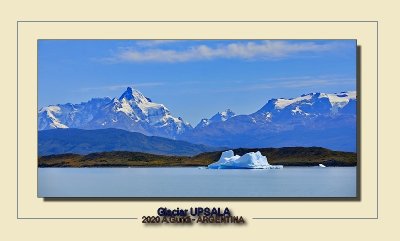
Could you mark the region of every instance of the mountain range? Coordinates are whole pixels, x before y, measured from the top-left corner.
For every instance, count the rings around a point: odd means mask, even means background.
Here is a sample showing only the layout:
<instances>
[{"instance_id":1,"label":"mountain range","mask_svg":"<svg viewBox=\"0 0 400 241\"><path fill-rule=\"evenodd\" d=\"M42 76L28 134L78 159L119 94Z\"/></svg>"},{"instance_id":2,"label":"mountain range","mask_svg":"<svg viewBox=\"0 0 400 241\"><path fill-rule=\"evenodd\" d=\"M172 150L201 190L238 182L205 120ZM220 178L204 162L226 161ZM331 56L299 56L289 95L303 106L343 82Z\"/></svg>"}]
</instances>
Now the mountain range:
<instances>
[{"instance_id":1,"label":"mountain range","mask_svg":"<svg viewBox=\"0 0 400 241\"><path fill-rule=\"evenodd\" d=\"M53 105L44 107L39 110L38 129L43 130L57 128L103 129L108 128L116 128L148 135L165 137L174 139L178 136L189 130L193 129L189 123L185 122L179 117L177 118L171 115L170 111L162 104L155 103L135 89L128 87L126 91L118 98L111 99L107 97L103 98L93 98L87 102L83 102L79 104L70 104L72 103Z\"/></svg>"},{"instance_id":2,"label":"mountain range","mask_svg":"<svg viewBox=\"0 0 400 241\"><path fill-rule=\"evenodd\" d=\"M355 91L335 93L336 94L316 93L306 94L296 98L290 99L281 98L269 100L264 106L254 113L247 115L236 115L230 114L228 118L202 125L198 125L190 132L184 133L182 139L189 140L194 143L200 143L217 146L228 146L236 148L299 146L321 146L335 150L348 151L356 151L356 123L357 117L356 113L357 101Z\"/></svg>"},{"instance_id":3,"label":"mountain range","mask_svg":"<svg viewBox=\"0 0 400 241\"><path fill-rule=\"evenodd\" d=\"M155 103L136 89L128 87L124 93L118 98L95 98L79 104L62 104L52 105L39 109L38 116L38 130L76 128L88 130L114 128L128 131L141 133L148 136L156 136L210 146L220 147L245 148L295 146L319 146L335 150L348 151L356 151L356 144L357 97L355 91L350 91L338 93L313 93L305 94L295 98L279 98L270 100L256 112L248 115L235 114L231 109L217 113L209 119L204 118L194 128L180 117L174 117L168 109L162 104Z\"/></svg>"}]
</instances>

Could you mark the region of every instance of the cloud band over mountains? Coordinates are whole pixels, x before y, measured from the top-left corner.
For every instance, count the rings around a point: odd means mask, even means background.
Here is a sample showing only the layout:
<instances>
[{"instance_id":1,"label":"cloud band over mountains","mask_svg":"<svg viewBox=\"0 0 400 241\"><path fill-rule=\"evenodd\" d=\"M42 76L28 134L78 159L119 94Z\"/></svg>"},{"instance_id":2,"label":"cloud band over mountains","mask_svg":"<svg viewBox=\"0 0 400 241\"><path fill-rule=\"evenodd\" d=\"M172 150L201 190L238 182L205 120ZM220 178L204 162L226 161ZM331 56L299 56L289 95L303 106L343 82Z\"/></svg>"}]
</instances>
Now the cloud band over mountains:
<instances>
[{"instance_id":1,"label":"cloud band over mountains","mask_svg":"<svg viewBox=\"0 0 400 241\"><path fill-rule=\"evenodd\" d=\"M231 42L224 44L219 44L215 46L209 46L202 44L192 45L184 49L162 48L163 43L167 43L171 44L172 41L161 41L156 44L142 44L136 47L122 48L113 55L104 59L113 62L165 62L169 63L195 61L200 61L218 59L273 59L271 60L290 57L298 54L302 54L306 53L313 54L324 52L334 51L347 46L342 43L333 41L319 43L311 41L294 42L278 40L264 40L262 41L245 41Z\"/></svg>"}]
</instances>

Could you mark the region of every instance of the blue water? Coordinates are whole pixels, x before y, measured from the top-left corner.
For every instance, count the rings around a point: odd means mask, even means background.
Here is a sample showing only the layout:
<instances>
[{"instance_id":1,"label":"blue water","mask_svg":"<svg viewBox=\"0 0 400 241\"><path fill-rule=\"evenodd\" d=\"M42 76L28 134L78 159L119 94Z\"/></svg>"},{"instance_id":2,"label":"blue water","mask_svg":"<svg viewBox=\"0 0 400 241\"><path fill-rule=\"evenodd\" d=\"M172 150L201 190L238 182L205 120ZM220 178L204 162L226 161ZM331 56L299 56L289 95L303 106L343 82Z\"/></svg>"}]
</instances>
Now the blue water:
<instances>
[{"instance_id":1,"label":"blue water","mask_svg":"<svg viewBox=\"0 0 400 241\"><path fill-rule=\"evenodd\" d=\"M325 168L313 167L286 167L278 170L232 169L224 170L189 168L38 168L38 197L44 197L356 197L356 167L329 167Z\"/></svg>"}]
</instances>

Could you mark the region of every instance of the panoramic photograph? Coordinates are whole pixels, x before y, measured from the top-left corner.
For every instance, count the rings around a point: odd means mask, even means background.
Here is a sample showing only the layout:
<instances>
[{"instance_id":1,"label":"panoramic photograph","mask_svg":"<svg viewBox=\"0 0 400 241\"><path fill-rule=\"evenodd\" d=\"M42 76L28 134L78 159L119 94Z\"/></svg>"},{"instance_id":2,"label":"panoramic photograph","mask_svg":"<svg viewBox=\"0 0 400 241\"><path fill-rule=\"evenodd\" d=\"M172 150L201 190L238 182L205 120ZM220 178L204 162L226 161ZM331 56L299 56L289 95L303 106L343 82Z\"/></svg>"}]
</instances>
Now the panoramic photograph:
<instances>
[{"instance_id":1,"label":"panoramic photograph","mask_svg":"<svg viewBox=\"0 0 400 241\"><path fill-rule=\"evenodd\" d=\"M357 139L357 40L133 40L38 40L38 102L37 117L38 139L38 197L79 197L186 198L359 198Z\"/></svg>"}]
</instances>

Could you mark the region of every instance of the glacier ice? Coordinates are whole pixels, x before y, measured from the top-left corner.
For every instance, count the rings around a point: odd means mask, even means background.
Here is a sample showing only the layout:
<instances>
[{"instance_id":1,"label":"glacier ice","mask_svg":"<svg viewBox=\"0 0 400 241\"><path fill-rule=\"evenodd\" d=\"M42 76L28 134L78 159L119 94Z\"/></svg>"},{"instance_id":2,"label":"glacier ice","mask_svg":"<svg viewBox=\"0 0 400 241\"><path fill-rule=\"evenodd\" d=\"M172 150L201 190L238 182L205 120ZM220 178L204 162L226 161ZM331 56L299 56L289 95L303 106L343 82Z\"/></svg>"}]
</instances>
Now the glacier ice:
<instances>
[{"instance_id":1,"label":"glacier ice","mask_svg":"<svg viewBox=\"0 0 400 241\"><path fill-rule=\"evenodd\" d=\"M267 157L263 156L259 151L255 152L249 152L242 156L234 155L234 153L231 149L222 153L220 159L216 162L209 165L208 166L209 169L280 169L284 167L281 165L270 165L267 160Z\"/></svg>"}]
</instances>

